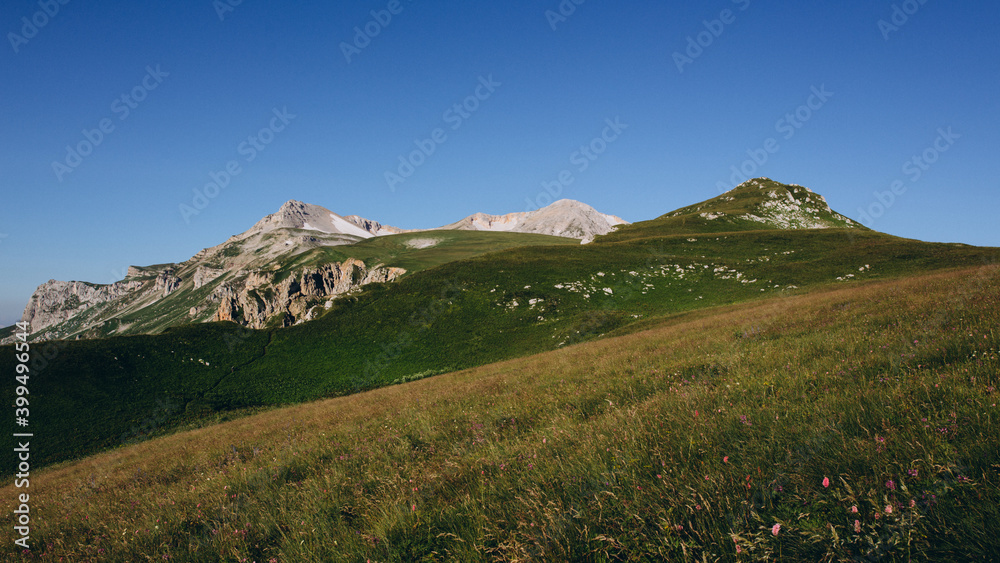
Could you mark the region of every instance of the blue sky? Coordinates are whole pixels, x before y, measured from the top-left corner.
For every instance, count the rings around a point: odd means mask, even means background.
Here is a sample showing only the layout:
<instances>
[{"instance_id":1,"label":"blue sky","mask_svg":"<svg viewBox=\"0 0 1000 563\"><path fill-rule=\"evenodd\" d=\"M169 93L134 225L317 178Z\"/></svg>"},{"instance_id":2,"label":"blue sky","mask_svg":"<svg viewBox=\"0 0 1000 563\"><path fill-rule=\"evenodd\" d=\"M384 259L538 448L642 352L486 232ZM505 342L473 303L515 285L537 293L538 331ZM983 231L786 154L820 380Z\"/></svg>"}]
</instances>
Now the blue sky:
<instances>
[{"instance_id":1,"label":"blue sky","mask_svg":"<svg viewBox=\"0 0 1000 563\"><path fill-rule=\"evenodd\" d=\"M733 169L813 188L837 210L890 234L926 240L1000 246L997 150L1000 145L1000 41L1000 6L987 0L954 4L933 0L776 3L753 0L697 2L571 0L484 2L422 0L319 2L176 0L172 2L9 0L0 7L0 28L7 39L0 49L0 264L0 325L15 321L35 286L51 278L108 283L123 277L126 266L180 261L245 229L292 198L406 228L437 227L478 211L506 214L550 201L544 187L631 221L645 220L714 196L741 177ZM405 178L386 180L419 147ZM213 174L226 187L212 191ZM571 182L555 188L561 174Z\"/></svg>"}]
</instances>

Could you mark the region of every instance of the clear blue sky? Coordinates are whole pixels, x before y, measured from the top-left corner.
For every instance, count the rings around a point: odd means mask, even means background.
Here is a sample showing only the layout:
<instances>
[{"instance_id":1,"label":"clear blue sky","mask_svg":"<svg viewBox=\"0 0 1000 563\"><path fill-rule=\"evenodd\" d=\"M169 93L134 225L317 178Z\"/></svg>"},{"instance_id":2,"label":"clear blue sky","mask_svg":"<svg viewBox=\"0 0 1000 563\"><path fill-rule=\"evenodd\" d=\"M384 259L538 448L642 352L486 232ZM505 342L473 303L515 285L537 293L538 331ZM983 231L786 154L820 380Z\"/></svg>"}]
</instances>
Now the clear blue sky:
<instances>
[{"instance_id":1,"label":"clear blue sky","mask_svg":"<svg viewBox=\"0 0 1000 563\"><path fill-rule=\"evenodd\" d=\"M33 289L50 278L107 283L121 278L127 265L180 261L243 230L293 198L405 228L438 227L477 211L500 213L525 210L565 169L573 181L558 194L637 222L716 195L752 154L768 158L751 174L804 185L826 196L832 207L858 220L896 180L899 193L869 226L904 237L1000 246L997 150L1000 146L1000 41L1000 8L995 1L885 0L779 3L756 0L689 2L586 0L564 19L556 18L561 0L272 2L245 0L219 16L224 1L8 0L0 8L0 73L0 325L16 321ZM392 190L384 175L439 129L432 153ZM233 160L240 167L224 189L201 202L193 195ZM611 119L627 125L612 142L597 141ZM579 147L592 144L605 151L583 168ZM344 48L366 26L376 36L359 38L348 62ZM67 146L81 148L86 156L67 155ZM204 207L184 217L179 206ZM240 145L273 125L253 144ZM910 160L925 153L933 164ZM473 111L451 109L464 101Z\"/></svg>"}]
</instances>

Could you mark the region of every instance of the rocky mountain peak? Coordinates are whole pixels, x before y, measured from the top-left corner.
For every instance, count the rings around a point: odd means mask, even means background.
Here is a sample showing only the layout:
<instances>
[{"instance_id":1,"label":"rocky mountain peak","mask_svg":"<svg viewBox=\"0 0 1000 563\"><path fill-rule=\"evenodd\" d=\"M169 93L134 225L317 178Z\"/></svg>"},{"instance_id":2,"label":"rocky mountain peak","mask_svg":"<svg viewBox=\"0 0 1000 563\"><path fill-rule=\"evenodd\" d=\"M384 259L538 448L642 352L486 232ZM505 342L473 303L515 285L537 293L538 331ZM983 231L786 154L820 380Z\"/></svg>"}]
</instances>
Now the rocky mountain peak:
<instances>
[{"instance_id":1,"label":"rocky mountain peak","mask_svg":"<svg viewBox=\"0 0 1000 563\"><path fill-rule=\"evenodd\" d=\"M476 213L467 217L462 220L440 228L454 230L507 231L514 232L542 234L580 239L585 243L591 241L596 236L606 234L618 225L627 224L624 220L618 217L601 213L589 205L571 199L561 199L545 207L533 211L494 215L483 213Z\"/></svg>"},{"instance_id":2,"label":"rocky mountain peak","mask_svg":"<svg viewBox=\"0 0 1000 563\"><path fill-rule=\"evenodd\" d=\"M382 225L354 215L349 219L320 206L290 199L282 205L277 212L264 217L249 230L238 237L244 239L256 234L282 229L294 229L316 231L321 233L349 235L361 239L387 234L394 234L403 230Z\"/></svg>"},{"instance_id":3,"label":"rocky mountain peak","mask_svg":"<svg viewBox=\"0 0 1000 563\"><path fill-rule=\"evenodd\" d=\"M410 231L391 226L385 225L373 220L366 219L357 215L349 215L342 218L370 233L377 236L405 233Z\"/></svg>"},{"instance_id":4,"label":"rocky mountain peak","mask_svg":"<svg viewBox=\"0 0 1000 563\"><path fill-rule=\"evenodd\" d=\"M832 210L823 196L803 186L792 184L783 184L764 177L749 180L714 198L670 213L664 218L676 218L689 217L716 223L730 223L736 228L747 228L748 224L755 224L762 228L794 229L841 228L860 228L859 224Z\"/></svg>"}]
</instances>

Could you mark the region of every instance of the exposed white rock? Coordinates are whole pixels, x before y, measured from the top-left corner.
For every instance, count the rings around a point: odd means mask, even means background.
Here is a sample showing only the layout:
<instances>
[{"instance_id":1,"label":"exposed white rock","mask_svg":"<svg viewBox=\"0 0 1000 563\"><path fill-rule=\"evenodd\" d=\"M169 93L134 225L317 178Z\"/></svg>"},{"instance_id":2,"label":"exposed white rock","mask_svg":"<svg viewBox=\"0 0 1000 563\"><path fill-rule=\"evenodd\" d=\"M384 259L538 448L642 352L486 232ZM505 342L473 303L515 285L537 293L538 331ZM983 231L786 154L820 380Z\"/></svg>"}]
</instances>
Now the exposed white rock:
<instances>
[{"instance_id":1,"label":"exposed white rock","mask_svg":"<svg viewBox=\"0 0 1000 563\"><path fill-rule=\"evenodd\" d=\"M441 242L441 239L435 238L417 238L406 241L405 245L410 248L419 249L427 248L435 246Z\"/></svg>"}]
</instances>

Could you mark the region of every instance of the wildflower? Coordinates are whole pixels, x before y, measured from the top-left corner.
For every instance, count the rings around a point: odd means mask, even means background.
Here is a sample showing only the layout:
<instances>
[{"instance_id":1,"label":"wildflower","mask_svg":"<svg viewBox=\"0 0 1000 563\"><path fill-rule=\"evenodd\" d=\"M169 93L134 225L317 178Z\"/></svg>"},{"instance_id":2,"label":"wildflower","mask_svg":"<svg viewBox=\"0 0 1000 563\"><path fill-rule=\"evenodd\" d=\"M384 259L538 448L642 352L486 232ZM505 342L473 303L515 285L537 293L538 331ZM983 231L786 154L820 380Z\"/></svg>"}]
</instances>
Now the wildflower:
<instances>
[{"instance_id":1,"label":"wildflower","mask_svg":"<svg viewBox=\"0 0 1000 563\"><path fill-rule=\"evenodd\" d=\"M736 547L736 552L737 554L742 553L742 551L741 547L737 542Z\"/></svg>"},{"instance_id":2,"label":"wildflower","mask_svg":"<svg viewBox=\"0 0 1000 563\"><path fill-rule=\"evenodd\" d=\"M858 513L858 509L856 505L855 505L850 508L850 511L855 514Z\"/></svg>"},{"instance_id":3,"label":"wildflower","mask_svg":"<svg viewBox=\"0 0 1000 563\"><path fill-rule=\"evenodd\" d=\"M772 535L777 536L779 534L781 527L780 523L777 523L772 526L771 531Z\"/></svg>"},{"instance_id":4,"label":"wildflower","mask_svg":"<svg viewBox=\"0 0 1000 563\"><path fill-rule=\"evenodd\" d=\"M891 490L895 490L896 486L893 480L888 480L885 484L886 488L887 488Z\"/></svg>"},{"instance_id":5,"label":"wildflower","mask_svg":"<svg viewBox=\"0 0 1000 563\"><path fill-rule=\"evenodd\" d=\"M854 522L854 529L855 533L860 533L861 529L860 521L856 519Z\"/></svg>"},{"instance_id":6,"label":"wildflower","mask_svg":"<svg viewBox=\"0 0 1000 563\"><path fill-rule=\"evenodd\" d=\"M729 456L728 458L728 456L724 456L723 461L724 463L728 463Z\"/></svg>"},{"instance_id":7,"label":"wildflower","mask_svg":"<svg viewBox=\"0 0 1000 563\"><path fill-rule=\"evenodd\" d=\"M890 505L886 505L884 512L887 514L891 514L892 512L892 506Z\"/></svg>"},{"instance_id":8,"label":"wildflower","mask_svg":"<svg viewBox=\"0 0 1000 563\"><path fill-rule=\"evenodd\" d=\"M911 508L915 507L916 503L914 499L911 499L909 502L909 507Z\"/></svg>"},{"instance_id":9,"label":"wildflower","mask_svg":"<svg viewBox=\"0 0 1000 563\"><path fill-rule=\"evenodd\" d=\"M830 484L828 477L824 477L822 483L822 485L825 487L823 488L828 488Z\"/></svg>"},{"instance_id":10,"label":"wildflower","mask_svg":"<svg viewBox=\"0 0 1000 563\"><path fill-rule=\"evenodd\" d=\"M908 469L908 474L912 477L916 478L918 475L918 470L916 469L910 469L909 471Z\"/></svg>"}]
</instances>

